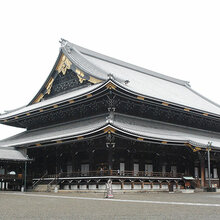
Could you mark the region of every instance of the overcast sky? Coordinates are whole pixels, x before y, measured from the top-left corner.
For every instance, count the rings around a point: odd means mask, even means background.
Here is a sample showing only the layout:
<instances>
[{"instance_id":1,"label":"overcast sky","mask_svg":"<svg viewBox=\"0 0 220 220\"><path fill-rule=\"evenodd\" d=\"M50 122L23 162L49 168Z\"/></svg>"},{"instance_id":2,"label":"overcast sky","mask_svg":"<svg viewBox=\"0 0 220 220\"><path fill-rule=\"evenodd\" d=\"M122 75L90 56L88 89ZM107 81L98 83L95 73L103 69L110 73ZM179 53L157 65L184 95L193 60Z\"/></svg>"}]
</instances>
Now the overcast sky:
<instances>
[{"instance_id":1,"label":"overcast sky","mask_svg":"<svg viewBox=\"0 0 220 220\"><path fill-rule=\"evenodd\" d=\"M101 0L57 1L53 0L35 1L11 1L0 1L0 26L1 30L0 39L1 44L0 59L0 71L1 75L0 92L0 113L28 104L38 91L51 71L59 52L59 39L64 38L76 44L119 59L177 78L190 81L192 88L214 101L220 104L220 89L219 85L220 77L220 0L209 0L205 1L201 0L172 0L133 1L125 0ZM0 125L0 140L21 131L8 126Z\"/></svg>"}]
</instances>

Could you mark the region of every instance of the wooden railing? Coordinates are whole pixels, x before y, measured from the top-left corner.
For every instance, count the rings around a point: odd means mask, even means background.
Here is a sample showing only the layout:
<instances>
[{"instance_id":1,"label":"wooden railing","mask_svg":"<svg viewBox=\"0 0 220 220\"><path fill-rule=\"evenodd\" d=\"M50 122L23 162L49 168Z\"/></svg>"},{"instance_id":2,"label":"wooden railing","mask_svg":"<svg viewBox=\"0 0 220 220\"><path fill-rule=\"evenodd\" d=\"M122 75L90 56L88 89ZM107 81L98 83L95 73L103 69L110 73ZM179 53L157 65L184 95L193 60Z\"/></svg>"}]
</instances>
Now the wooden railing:
<instances>
[{"instance_id":1,"label":"wooden railing","mask_svg":"<svg viewBox=\"0 0 220 220\"><path fill-rule=\"evenodd\" d=\"M184 173L162 172L156 172L138 171L128 171L110 170L100 170L98 171L93 171L81 172L81 171L69 173L64 172L59 174L50 174L45 176L45 178L58 178L77 177L88 177L115 176L134 177L157 177L178 178L182 178L183 174Z\"/></svg>"}]
</instances>

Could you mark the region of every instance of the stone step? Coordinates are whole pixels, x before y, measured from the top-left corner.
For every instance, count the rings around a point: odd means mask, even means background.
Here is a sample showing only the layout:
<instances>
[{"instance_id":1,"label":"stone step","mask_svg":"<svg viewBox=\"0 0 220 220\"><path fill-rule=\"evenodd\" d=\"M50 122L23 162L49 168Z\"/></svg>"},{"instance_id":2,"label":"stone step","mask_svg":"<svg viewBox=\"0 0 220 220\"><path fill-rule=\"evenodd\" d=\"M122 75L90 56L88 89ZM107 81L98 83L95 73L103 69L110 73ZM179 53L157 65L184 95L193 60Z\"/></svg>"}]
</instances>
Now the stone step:
<instances>
[{"instance_id":1,"label":"stone step","mask_svg":"<svg viewBox=\"0 0 220 220\"><path fill-rule=\"evenodd\" d=\"M46 192L48 189L48 185L46 184L39 184L35 186L33 190L33 191L40 192Z\"/></svg>"}]
</instances>

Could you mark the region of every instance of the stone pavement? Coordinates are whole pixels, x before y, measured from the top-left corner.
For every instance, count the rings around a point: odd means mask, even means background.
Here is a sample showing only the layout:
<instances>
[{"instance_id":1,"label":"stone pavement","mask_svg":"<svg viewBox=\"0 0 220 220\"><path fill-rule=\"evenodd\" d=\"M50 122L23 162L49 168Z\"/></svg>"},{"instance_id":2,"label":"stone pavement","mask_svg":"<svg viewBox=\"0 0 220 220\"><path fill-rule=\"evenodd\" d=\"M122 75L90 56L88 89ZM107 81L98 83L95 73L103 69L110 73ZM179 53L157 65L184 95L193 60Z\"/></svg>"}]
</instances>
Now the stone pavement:
<instances>
[{"instance_id":1,"label":"stone pavement","mask_svg":"<svg viewBox=\"0 0 220 220\"><path fill-rule=\"evenodd\" d=\"M216 193L201 193L187 194L175 193L171 194L167 193L143 193L115 194L114 199L105 199L103 193L31 193L9 192L0 192L0 219L139 219L201 219L220 219L220 194Z\"/></svg>"}]
</instances>

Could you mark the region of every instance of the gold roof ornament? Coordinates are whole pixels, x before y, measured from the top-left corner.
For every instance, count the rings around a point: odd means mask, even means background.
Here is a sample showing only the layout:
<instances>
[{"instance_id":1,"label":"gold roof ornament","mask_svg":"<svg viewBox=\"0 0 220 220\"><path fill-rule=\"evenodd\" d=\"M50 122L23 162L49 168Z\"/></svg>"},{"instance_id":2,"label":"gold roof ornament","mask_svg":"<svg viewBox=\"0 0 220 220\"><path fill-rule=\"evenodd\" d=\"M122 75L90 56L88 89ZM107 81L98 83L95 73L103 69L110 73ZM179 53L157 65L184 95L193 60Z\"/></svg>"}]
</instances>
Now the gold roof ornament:
<instances>
[{"instance_id":1,"label":"gold roof ornament","mask_svg":"<svg viewBox=\"0 0 220 220\"><path fill-rule=\"evenodd\" d=\"M37 103L41 101L44 96L44 94L42 93L35 99L34 103Z\"/></svg>"},{"instance_id":2,"label":"gold roof ornament","mask_svg":"<svg viewBox=\"0 0 220 220\"><path fill-rule=\"evenodd\" d=\"M109 126L104 129L104 133L115 133L117 131L115 129Z\"/></svg>"},{"instance_id":3,"label":"gold roof ornament","mask_svg":"<svg viewBox=\"0 0 220 220\"><path fill-rule=\"evenodd\" d=\"M92 94L88 94L87 97L88 98L92 97L93 95Z\"/></svg>"},{"instance_id":4,"label":"gold roof ornament","mask_svg":"<svg viewBox=\"0 0 220 220\"><path fill-rule=\"evenodd\" d=\"M47 84L46 88L48 96L50 94L54 80L55 79L51 77L48 83Z\"/></svg>"},{"instance_id":5,"label":"gold roof ornament","mask_svg":"<svg viewBox=\"0 0 220 220\"><path fill-rule=\"evenodd\" d=\"M58 73L62 72L63 74L64 75L65 75L68 68L69 70L72 64L68 58L63 54L62 55L56 68L56 69L58 72Z\"/></svg>"},{"instance_id":6,"label":"gold roof ornament","mask_svg":"<svg viewBox=\"0 0 220 220\"><path fill-rule=\"evenodd\" d=\"M109 82L106 86L106 88L112 90L110 89L114 89L115 91L116 87L113 83Z\"/></svg>"},{"instance_id":7,"label":"gold roof ornament","mask_svg":"<svg viewBox=\"0 0 220 220\"><path fill-rule=\"evenodd\" d=\"M96 84L102 82L102 80L97 79L91 76L90 76L88 81L94 84Z\"/></svg>"},{"instance_id":8,"label":"gold roof ornament","mask_svg":"<svg viewBox=\"0 0 220 220\"><path fill-rule=\"evenodd\" d=\"M162 105L167 106L168 106L170 105L166 102L162 102Z\"/></svg>"},{"instance_id":9,"label":"gold roof ornament","mask_svg":"<svg viewBox=\"0 0 220 220\"><path fill-rule=\"evenodd\" d=\"M71 99L72 100L67 101L71 104L75 102L75 101Z\"/></svg>"},{"instance_id":10,"label":"gold roof ornament","mask_svg":"<svg viewBox=\"0 0 220 220\"><path fill-rule=\"evenodd\" d=\"M90 78L86 79L84 72L77 68L76 69L75 71L78 77L80 83L82 83L86 80L87 80L92 83L95 84L102 82L102 80L100 80L94 77L90 76L87 76Z\"/></svg>"},{"instance_id":11,"label":"gold roof ornament","mask_svg":"<svg viewBox=\"0 0 220 220\"><path fill-rule=\"evenodd\" d=\"M83 81L87 80L84 78L85 74L80 70L77 68L76 68L75 72L76 72L80 83L83 83Z\"/></svg>"},{"instance_id":12,"label":"gold roof ornament","mask_svg":"<svg viewBox=\"0 0 220 220\"><path fill-rule=\"evenodd\" d=\"M190 147L193 152L196 152L201 150L201 148L196 146L197 147L194 147L190 144L189 143L185 143L185 147L186 146Z\"/></svg>"},{"instance_id":13,"label":"gold roof ornament","mask_svg":"<svg viewBox=\"0 0 220 220\"><path fill-rule=\"evenodd\" d=\"M59 144L63 143L63 141L61 140L57 140L56 143Z\"/></svg>"}]
</instances>

